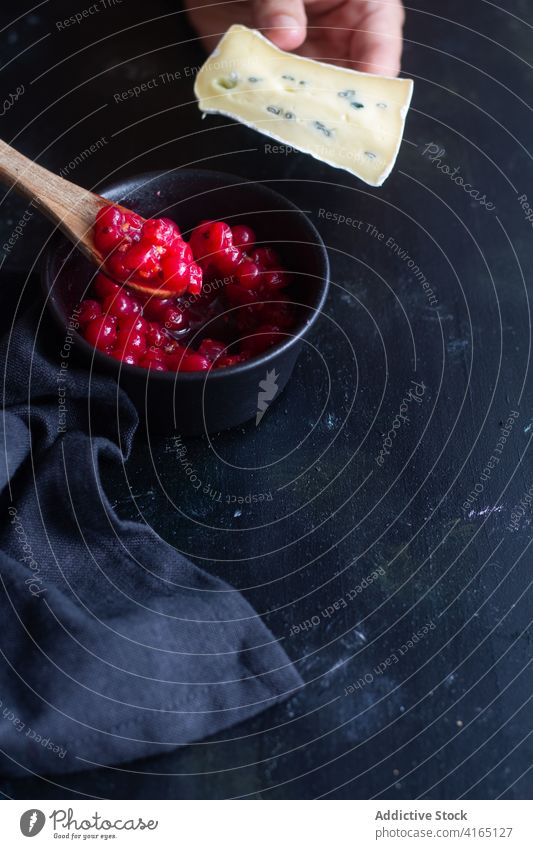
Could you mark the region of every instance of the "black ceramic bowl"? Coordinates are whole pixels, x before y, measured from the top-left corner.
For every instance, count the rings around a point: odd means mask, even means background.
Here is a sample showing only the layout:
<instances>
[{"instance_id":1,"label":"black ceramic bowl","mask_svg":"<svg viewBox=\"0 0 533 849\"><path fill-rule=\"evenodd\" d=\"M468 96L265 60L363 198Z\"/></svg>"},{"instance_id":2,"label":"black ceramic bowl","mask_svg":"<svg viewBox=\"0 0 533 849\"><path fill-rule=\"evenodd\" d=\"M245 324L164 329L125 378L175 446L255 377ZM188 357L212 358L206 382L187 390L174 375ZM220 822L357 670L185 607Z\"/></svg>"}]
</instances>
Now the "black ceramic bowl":
<instances>
[{"instance_id":1,"label":"black ceramic bowl","mask_svg":"<svg viewBox=\"0 0 533 849\"><path fill-rule=\"evenodd\" d=\"M241 364L208 372L154 372L122 363L94 349L80 335L76 341L76 350L90 367L113 376L133 401L149 429L193 435L230 428L257 416L259 383L264 380L268 371L275 370L278 395L289 380L305 336L319 315L328 290L329 267L327 253L320 236L306 215L291 202L264 185L219 172L192 169L167 172L150 172L106 187L102 192L104 196L136 211L145 217L167 216L176 221L186 239L195 225L204 218L221 219L231 224L248 222L256 231L258 242L274 246L281 255L285 267L294 274L290 296L298 305L298 324L287 333L286 340L262 355ZM86 294L87 287L95 269L58 233L50 245L43 267L43 282L50 309L64 331L74 308Z\"/></svg>"}]
</instances>

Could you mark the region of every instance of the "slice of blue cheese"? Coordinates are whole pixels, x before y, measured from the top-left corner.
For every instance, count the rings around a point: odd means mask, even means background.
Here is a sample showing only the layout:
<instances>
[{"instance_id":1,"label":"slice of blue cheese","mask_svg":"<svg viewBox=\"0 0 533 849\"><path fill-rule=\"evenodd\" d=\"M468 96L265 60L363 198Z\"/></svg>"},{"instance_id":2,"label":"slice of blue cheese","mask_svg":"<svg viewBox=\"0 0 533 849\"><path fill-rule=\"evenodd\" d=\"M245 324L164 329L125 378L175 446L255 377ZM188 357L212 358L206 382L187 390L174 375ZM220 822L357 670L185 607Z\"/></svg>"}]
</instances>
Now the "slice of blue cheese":
<instances>
[{"instance_id":1,"label":"slice of blue cheese","mask_svg":"<svg viewBox=\"0 0 533 849\"><path fill-rule=\"evenodd\" d=\"M335 167L345 169L373 186L380 186L392 170L401 144L405 121L413 90L413 80L372 75L334 66L282 51L256 31L235 24L227 32L200 70L195 80L195 92L201 112L227 115L278 141L291 146Z\"/></svg>"}]
</instances>

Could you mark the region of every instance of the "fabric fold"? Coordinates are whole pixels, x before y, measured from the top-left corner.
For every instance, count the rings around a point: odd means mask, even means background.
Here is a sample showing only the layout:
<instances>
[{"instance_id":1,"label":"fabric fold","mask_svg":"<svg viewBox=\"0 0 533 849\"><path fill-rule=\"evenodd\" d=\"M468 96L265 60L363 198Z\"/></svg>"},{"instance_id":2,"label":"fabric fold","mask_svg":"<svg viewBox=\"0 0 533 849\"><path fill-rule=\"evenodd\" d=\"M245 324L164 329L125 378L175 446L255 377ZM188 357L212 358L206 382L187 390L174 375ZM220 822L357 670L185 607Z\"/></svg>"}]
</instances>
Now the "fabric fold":
<instances>
[{"instance_id":1,"label":"fabric fold","mask_svg":"<svg viewBox=\"0 0 533 849\"><path fill-rule=\"evenodd\" d=\"M49 329L38 322L36 309L16 324L3 346L4 380L0 475L4 520L0 541L0 769L8 775L63 773L132 760L204 739L267 708L292 694L303 683L283 649L240 593L186 559L143 523L120 520L108 502L99 476L102 458L120 465L128 457L138 420L131 402L111 378L90 373L71 362L63 370L40 342ZM59 426L58 407L62 397L67 408L66 429Z\"/></svg>"}]
</instances>

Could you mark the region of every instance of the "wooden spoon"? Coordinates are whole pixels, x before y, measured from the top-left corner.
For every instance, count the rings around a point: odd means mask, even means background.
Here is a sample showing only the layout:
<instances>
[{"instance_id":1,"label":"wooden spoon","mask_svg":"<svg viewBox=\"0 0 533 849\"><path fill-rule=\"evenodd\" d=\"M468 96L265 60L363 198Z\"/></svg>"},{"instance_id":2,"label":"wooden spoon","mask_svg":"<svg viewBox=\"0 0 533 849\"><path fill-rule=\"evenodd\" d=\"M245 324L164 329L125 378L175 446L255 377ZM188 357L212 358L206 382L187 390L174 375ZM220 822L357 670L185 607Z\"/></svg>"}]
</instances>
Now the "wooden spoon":
<instances>
[{"instance_id":1,"label":"wooden spoon","mask_svg":"<svg viewBox=\"0 0 533 849\"><path fill-rule=\"evenodd\" d=\"M93 229L97 213L103 206L114 205L126 213L131 211L117 203L110 204L108 200L60 177L29 159L0 139L0 180L21 195L30 199L45 216L55 223L71 242L91 261L100 267L106 268L106 257L94 246ZM162 298L176 295L171 290L128 279L127 284L129 288L150 295ZM116 281L121 285L126 281Z\"/></svg>"}]
</instances>

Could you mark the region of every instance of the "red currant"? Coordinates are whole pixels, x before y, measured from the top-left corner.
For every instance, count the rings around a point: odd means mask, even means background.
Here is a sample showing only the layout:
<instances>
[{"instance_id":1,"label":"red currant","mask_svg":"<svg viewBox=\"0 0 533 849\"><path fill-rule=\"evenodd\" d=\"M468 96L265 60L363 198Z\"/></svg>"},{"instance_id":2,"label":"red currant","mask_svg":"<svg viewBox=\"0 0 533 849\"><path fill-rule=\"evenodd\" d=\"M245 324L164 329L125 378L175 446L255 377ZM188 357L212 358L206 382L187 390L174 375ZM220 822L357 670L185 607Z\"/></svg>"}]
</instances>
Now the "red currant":
<instances>
[{"instance_id":1,"label":"red currant","mask_svg":"<svg viewBox=\"0 0 533 849\"><path fill-rule=\"evenodd\" d=\"M244 259L239 265L236 270L235 275L237 282L246 289L252 290L258 288L262 281L262 276L258 266L250 260Z\"/></svg>"},{"instance_id":2,"label":"red currant","mask_svg":"<svg viewBox=\"0 0 533 849\"><path fill-rule=\"evenodd\" d=\"M192 250L189 244L179 237L177 237L169 243L167 250L167 255L173 255L181 259L189 264L193 262L194 258Z\"/></svg>"},{"instance_id":3,"label":"red currant","mask_svg":"<svg viewBox=\"0 0 533 849\"><path fill-rule=\"evenodd\" d=\"M193 253L196 260L205 259L211 259L213 255L231 246L231 229L225 222L207 221L194 228L192 232L190 242Z\"/></svg>"},{"instance_id":4,"label":"red currant","mask_svg":"<svg viewBox=\"0 0 533 849\"><path fill-rule=\"evenodd\" d=\"M103 302L102 309L105 314L118 317L134 315L135 313L135 308L132 299L122 292L119 292L113 295L109 295Z\"/></svg>"},{"instance_id":5,"label":"red currant","mask_svg":"<svg viewBox=\"0 0 533 849\"><path fill-rule=\"evenodd\" d=\"M123 226L126 231L141 232L144 223L144 219L140 216L133 212L130 211L124 214L124 224Z\"/></svg>"},{"instance_id":6,"label":"red currant","mask_svg":"<svg viewBox=\"0 0 533 849\"><path fill-rule=\"evenodd\" d=\"M231 229L233 245L243 248L248 248L252 247L256 240L255 232L249 227L245 225L236 225Z\"/></svg>"},{"instance_id":7,"label":"red currant","mask_svg":"<svg viewBox=\"0 0 533 849\"><path fill-rule=\"evenodd\" d=\"M289 283L288 275L282 271L276 270L263 271L261 281L265 288L267 290L271 292L277 292L287 287Z\"/></svg>"},{"instance_id":8,"label":"red currant","mask_svg":"<svg viewBox=\"0 0 533 849\"><path fill-rule=\"evenodd\" d=\"M139 359L138 355L130 350L120 347L113 349L110 355L121 362L130 365L139 365Z\"/></svg>"},{"instance_id":9,"label":"red currant","mask_svg":"<svg viewBox=\"0 0 533 849\"><path fill-rule=\"evenodd\" d=\"M143 318L143 316L137 313L130 314L121 316L119 322L119 330L126 330L146 334L148 330L149 326L148 322Z\"/></svg>"},{"instance_id":10,"label":"red currant","mask_svg":"<svg viewBox=\"0 0 533 849\"><path fill-rule=\"evenodd\" d=\"M183 330L187 325L186 319L182 310L174 307L169 307L165 314L164 321L164 325L168 330L173 331Z\"/></svg>"},{"instance_id":11,"label":"red currant","mask_svg":"<svg viewBox=\"0 0 533 849\"><path fill-rule=\"evenodd\" d=\"M280 267L280 261L278 255L272 248L261 247L254 250L251 255L252 261L258 265L262 271Z\"/></svg>"},{"instance_id":12,"label":"red currant","mask_svg":"<svg viewBox=\"0 0 533 849\"><path fill-rule=\"evenodd\" d=\"M204 338L201 343L198 349L198 353L203 356L212 361L223 355L226 351L228 347L224 343L214 339Z\"/></svg>"},{"instance_id":13,"label":"red currant","mask_svg":"<svg viewBox=\"0 0 533 849\"><path fill-rule=\"evenodd\" d=\"M214 368L228 367L242 362L244 358L239 355L232 355L230 356L222 356L217 359L214 363Z\"/></svg>"},{"instance_id":14,"label":"red currant","mask_svg":"<svg viewBox=\"0 0 533 849\"><path fill-rule=\"evenodd\" d=\"M232 275L241 261L242 257L242 253L239 248L229 247L222 250L212 257L212 264L222 275Z\"/></svg>"},{"instance_id":15,"label":"red currant","mask_svg":"<svg viewBox=\"0 0 533 849\"><path fill-rule=\"evenodd\" d=\"M146 369L151 369L149 370L163 372L168 370L167 366L162 359L153 357L148 351L140 361L139 365Z\"/></svg>"},{"instance_id":16,"label":"red currant","mask_svg":"<svg viewBox=\"0 0 533 849\"><path fill-rule=\"evenodd\" d=\"M151 296L146 302L144 306L143 312L146 318L150 321L155 321L164 322L164 317L168 308L174 304L174 300L170 298L159 298Z\"/></svg>"},{"instance_id":17,"label":"red currant","mask_svg":"<svg viewBox=\"0 0 533 849\"><path fill-rule=\"evenodd\" d=\"M144 279L148 279L156 275L160 269L159 256L154 246L145 240L141 240L130 248L124 253L123 260L124 266L128 272L132 273L134 277L139 277Z\"/></svg>"},{"instance_id":18,"label":"red currant","mask_svg":"<svg viewBox=\"0 0 533 849\"><path fill-rule=\"evenodd\" d=\"M79 307L80 311L78 318L79 323L82 327L101 314L101 307L99 302L90 299L86 299L80 303Z\"/></svg>"},{"instance_id":19,"label":"red currant","mask_svg":"<svg viewBox=\"0 0 533 849\"><path fill-rule=\"evenodd\" d=\"M142 311L141 305L137 299L132 297L131 294L129 296L132 302L132 314L140 316Z\"/></svg>"},{"instance_id":20,"label":"red currant","mask_svg":"<svg viewBox=\"0 0 533 849\"><path fill-rule=\"evenodd\" d=\"M174 254L168 254L161 260L161 269L164 285L169 288L178 296L184 293L187 289L189 281L189 267L187 263Z\"/></svg>"},{"instance_id":21,"label":"red currant","mask_svg":"<svg viewBox=\"0 0 533 849\"><path fill-rule=\"evenodd\" d=\"M188 349L178 345L176 345L171 353L167 354L165 358L165 362L168 368L173 371L178 371L182 369L182 366L189 353Z\"/></svg>"},{"instance_id":22,"label":"red currant","mask_svg":"<svg viewBox=\"0 0 533 849\"><path fill-rule=\"evenodd\" d=\"M146 340L144 334L126 328L122 329L119 328L117 335L116 346L122 349L142 356L146 351L147 347Z\"/></svg>"},{"instance_id":23,"label":"red currant","mask_svg":"<svg viewBox=\"0 0 533 849\"><path fill-rule=\"evenodd\" d=\"M165 342L168 338L159 324L155 322L151 322L147 325L146 334L146 338L148 345L157 348L162 347Z\"/></svg>"},{"instance_id":24,"label":"red currant","mask_svg":"<svg viewBox=\"0 0 533 849\"><path fill-rule=\"evenodd\" d=\"M115 294L122 288L105 275L103 273L99 273L96 277L93 285L96 294L100 300L104 300L108 295Z\"/></svg>"},{"instance_id":25,"label":"red currant","mask_svg":"<svg viewBox=\"0 0 533 849\"><path fill-rule=\"evenodd\" d=\"M149 356L154 359L164 360L166 356L165 350L161 347L150 346L147 350L145 356Z\"/></svg>"},{"instance_id":26,"label":"red currant","mask_svg":"<svg viewBox=\"0 0 533 849\"><path fill-rule=\"evenodd\" d=\"M174 239L180 235L178 227L174 222L167 218L161 218L159 219L149 219L144 222L142 229L142 239L157 245L163 246L168 248Z\"/></svg>"},{"instance_id":27,"label":"red currant","mask_svg":"<svg viewBox=\"0 0 533 849\"><path fill-rule=\"evenodd\" d=\"M109 226L96 229L94 239L95 245L105 258L114 250L117 248L120 243L124 241L124 234L121 227Z\"/></svg>"},{"instance_id":28,"label":"red currant","mask_svg":"<svg viewBox=\"0 0 533 849\"><path fill-rule=\"evenodd\" d=\"M197 264L193 262L189 268L189 275L188 290L192 295L197 296L201 294L203 282L203 273L201 267Z\"/></svg>"},{"instance_id":29,"label":"red currant","mask_svg":"<svg viewBox=\"0 0 533 849\"><path fill-rule=\"evenodd\" d=\"M106 204L100 208L96 216L96 226L100 228L109 227L120 227L124 222L124 216L121 210L115 206Z\"/></svg>"},{"instance_id":30,"label":"red currant","mask_svg":"<svg viewBox=\"0 0 533 849\"><path fill-rule=\"evenodd\" d=\"M84 332L85 339L94 347L100 350L105 350L115 343L117 333L116 328L116 319L111 316L102 315L95 318L88 323Z\"/></svg>"},{"instance_id":31,"label":"red currant","mask_svg":"<svg viewBox=\"0 0 533 849\"><path fill-rule=\"evenodd\" d=\"M129 274L124 264L123 258L124 254L117 251L112 254L106 261L106 266L109 272L115 279L124 280L129 276Z\"/></svg>"},{"instance_id":32,"label":"red currant","mask_svg":"<svg viewBox=\"0 0 533 849\"><path fill-rule=\"evenodd\" d=\"M208 370L211 365L209 360L199 354L190 353L184 358L178 370L187 372L194 371L201 371Z\"/></svg>"}]
</instances>

